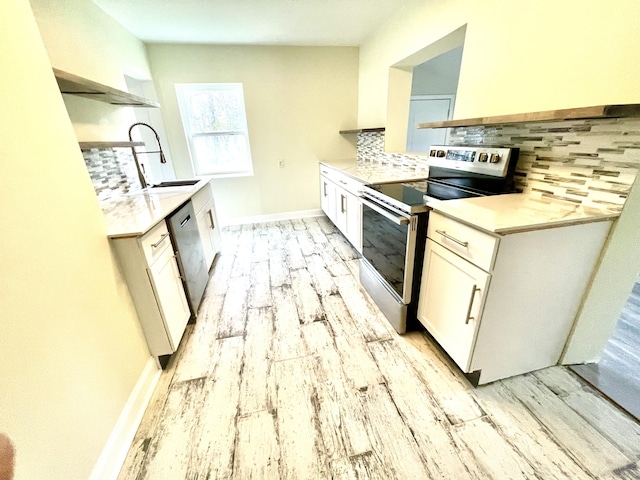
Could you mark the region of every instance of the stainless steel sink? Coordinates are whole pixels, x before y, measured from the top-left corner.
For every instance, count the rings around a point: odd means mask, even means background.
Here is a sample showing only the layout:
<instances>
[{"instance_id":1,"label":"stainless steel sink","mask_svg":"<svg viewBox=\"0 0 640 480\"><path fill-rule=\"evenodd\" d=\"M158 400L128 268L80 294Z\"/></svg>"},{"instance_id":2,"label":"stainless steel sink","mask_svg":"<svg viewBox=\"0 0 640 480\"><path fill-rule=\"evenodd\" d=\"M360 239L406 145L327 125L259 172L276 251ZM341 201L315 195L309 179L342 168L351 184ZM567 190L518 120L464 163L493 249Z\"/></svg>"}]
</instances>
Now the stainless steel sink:
<instances>
[{"instance_id":1,"label":"stainless steel sink","mask_svg":"<svg viewBox=\"0 0 640 480\"><path fill-rule=\"evenodd\" d=\"M191 186L196 185L201 179L189 179L187 180L182 180L168 181L162 182L158 184L149 186L148 189L161 188L172 187Z\"/></svg>"},{"instance_id":2,"label":"stainless steel sink","mask_svg":"<svg viewBox=\"0 0 640 480\"><path fill-rule=\"evenodd\" d=\"M178 193L191 191L191 189L186 187L193 187L203 180L197 179L186 179L182 180L165 181L152 186L142 189L131 191L122 195L124 196L131 196L149 194L173 193Z\"/></svg>"}]
</instances>

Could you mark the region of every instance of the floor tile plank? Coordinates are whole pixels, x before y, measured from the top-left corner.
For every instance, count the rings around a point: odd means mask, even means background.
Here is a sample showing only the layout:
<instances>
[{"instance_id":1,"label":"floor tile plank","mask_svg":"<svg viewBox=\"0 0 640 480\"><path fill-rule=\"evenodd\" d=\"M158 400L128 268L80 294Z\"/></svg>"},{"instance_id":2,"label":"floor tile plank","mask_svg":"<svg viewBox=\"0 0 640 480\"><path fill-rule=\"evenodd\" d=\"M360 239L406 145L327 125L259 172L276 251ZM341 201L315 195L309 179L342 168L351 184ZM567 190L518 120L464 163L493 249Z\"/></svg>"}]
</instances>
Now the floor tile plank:
<instances>
[{"instance_id":1,"label":"floor tile plank","mask_svg":"<svg viewBox=\"0 0 640 480\"><path fill-rule=\"evenodd\" d=\"M277 392L277 426L279 437L281 459L280 466L280 478L284 480L315 480L329 477L328 464L317 419L317 396L315 390L315 380L313 372L313 359L309 356L278 362L274 365L278 387Z\"/></svg>"},{"instance_id":2,"label":"floor tile plank","mask_svg":"<svg viewBox=\"0 0 640 480\"><path fill-rule=\"evenodd\" d=\"M237 419L243 358L243 350L244 341L242 337L229 337L218 341L220 352L219 360L212 377L208 377L203 387L201 399L196 416L198 420L192 446L194 469L199 475L188 476L184 478L231 478L233 468L234 448L237 432ZM155 478L181 478L183 477L164 477L160 476Z\"/></svg>"},{"instance_id":3,"label":"floor tile plank","mask_svg":"<svg viewBox=\"0 0 640 480\"><path fill-rule=\"evenodd\" d=\"M252 308L248 310L246 335L244 345L244 355L242 369L242 381L240 389L239 410L240 416L263 410L272 410L275 391L275 379L273 375L273 316L271 307L257 309Z\"/></svg>"},{"instance_id":4,"label":"floor tile plank","mask_svg":"<svg viewBox=\"0 0 640 480\"><path fill-rule=\"evenodd\" d=\"M345 374L353 388L363 389L370 385L382 383L384 379L368 348L365 340L351 316L341 296L333 295L323 298L323 305L334 339L335 347L341 358Z\"/></svg>"},{"instance_id":5,"label":"floor tile plank","mask_svg":"<svg viewBox=\"0 0 640 480\"><path fill-rule=\"evenodd\" d=\"M368 421L369 437L372 443L372 450L385 466L387 473L387 478L400 480L407 479L425 479L430 478L428 470L421 453L414 440L411 431L403 421L385 385L370 386L366 391L360 393Z\"/></svg>"},{"instance_id":6,"label":"floor tile plank","mask_svg":"<svg viewBox=\"0 0 640 480\"><path fill-rule=\"evenodd\" d=\"M357 279L349 276L337 277L334 280L338 288L338 290L351 316L364 337L368 341L384 340L391 338L391 326L378 309L372 303L367 297L368 296L361 288Z\"/></svg>"},{"instance_id":7,"label":"floor tile plank","mask_svg":"<svg viewBox=\"0 0 640 480\"><path fill-rule=\"evenodd\" d=\"M356 389L352 388L345 376L341 355L336 350L333 337L329 332L326 322L314 322L303 327L304 337L314 360L313 365L317 381L318 407L318 417L323 440L328 459L333 459L360 454L369 451L371 447L366 431L364 413Z\"/></svg>"},{"instance_id":8,"label":"floor tile plank","mask_svg":"<svg viewBox=\"0 0 640 480\"><path fill-rule=\"evenodd\" d=\"M302 335L300 321L292 289L288 284L272 289L274 324L274 360L279 361L303 356L307 354L307 350Z\"/></svg>"},{"instance_id":9,"label":"floor tile plank","mask_svg":"<svg viewBox=\"0 0 640 480\"><path fill-rule=\"evenodd\" d=\"M250 277L246 276L245 277L231 278L229 281L229 288L225 298L218 325L217 334L217 338L223 338L242 335L245 329L247 305L247 297L251 282Z\"/></svg>"},{"instance_id":10,"label":"floor tile plank","mask_svg":"<svg viewBox=\"0 0 640 480\"><path fill-rule=\"evenodd\" d=\"M628 464L631 460L622 454L615 446L543 384L532 374L528 374L507 379L504 383L507 387L552 434L568 449L581 465L594 475L600 475ZM599 452L596 457L593 452Z\"/></svg>"},{"instance_id":11,"label":"floor tile plank","mask_svg":"<svg viewBox=\"0 0 640 480\"><path fill-rule=\"evenodd\" d=\"M450 433L444 414L419 378L412 365L394 340L369 343L370 349L387 382L388 390L402 418L413 434L414 440L421 452L430 452L425 458L425 466L429 473L429 478L450 478L461 479L476 478L465 465L460 457L459 450Z\"/></svg>"},{"instance_id":12,"label":"floor tile plank","mask_svg":"<svg viewBox=\"0 0 640 480\"><path fill-rule=\"evenodd\" d=\"M589 387L586 387L563 396L563 401L593 426L630 459L640 459L640 425L630 416L613 405L604 401L601 395Z\"/></svg>"},{"instance_id":13,"label":"floor tile plank","mask_svg":"<svg viewBox=\"0 0 640 480\"><path fill-rule=\"evenodd\" d=\"M325 315L322 308L318 294L314 287L312 279L306 268L291 271L291 288L298 312L300 323L304 324L316 321L321 321L325 319Z\"/></svg>"},{"instance_id":14,"label":"floor tile plank","mask_svg":"<svg viewBox=\"0 0 640 480\"><path fill-rule=\"evenodd\" d=\"M235 448L233 478L240 480L280 480L279 470L280 452L274 418L270 412L260 411L238 419L238 440Z\"/></svg>"},{"instance_id":15,"label":"floor tile plank","mask_svg":"<svg viewBox=\"0 0 640 480\"><path fill-rule=\"evenodd\" d=\"M473 393L489 416L503 438L516 448L532 465L540 477L546 479L573 479L577 480L593 478L574 459L572 452L562 447L549 430L544 427L503 383L496 382L476 388Z\"/></svg>"}]
</instances>

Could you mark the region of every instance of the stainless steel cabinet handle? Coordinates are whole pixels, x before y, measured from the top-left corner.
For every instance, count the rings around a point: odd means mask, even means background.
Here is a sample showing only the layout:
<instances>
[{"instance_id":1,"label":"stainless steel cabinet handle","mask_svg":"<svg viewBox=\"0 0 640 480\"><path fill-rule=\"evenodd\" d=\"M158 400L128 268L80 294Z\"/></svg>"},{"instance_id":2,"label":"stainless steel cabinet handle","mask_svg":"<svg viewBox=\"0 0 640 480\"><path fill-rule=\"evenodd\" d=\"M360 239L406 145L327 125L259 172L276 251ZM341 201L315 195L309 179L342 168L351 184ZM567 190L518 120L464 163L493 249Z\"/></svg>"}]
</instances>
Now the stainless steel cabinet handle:
<instances>
[{"instance_id":1,"label":"stainless steel cabinet handle","mask_svg":"<svg viewBox=\"0 0 640 480\"><path fill-rule=\"evenodd\" d=\"M213 216L212 209L209 209L208 213L210 218L211 223L211 227L209 227L213 230L215 229L215 225Z\"/></svg>"},{"instance_id":2,"label":"stainless steel cabinet handle","mask_svg":"<svg viewBox=\"0 0 640 480\"><path fill-rule=\"evenodd\" d=\"M348 183L342 180L339 180L339 184L340 183L344 185L348 185L346 184Z\"/></svg>"},{"instance_id":3,"label":"stainless steel cabinet handle","mask_svg":"<svg viewBox=\"0 0 640 480\"><path fill-rule=\"evenodd\" d=\"M325 197L328 195L327 192L327 183L325 182L323 182L323 193Z\"/></svg>"},{"instance_id":4,"label":"stainless steel cabinet handle","mask_svg":"<svg viewBox=\"0 0 640 480\"><path fill-rule=\"evenodd\" d=\"M156 248L169 236L169 233L164 233L159 240L155 243L150 246L155 249Z\"/></svg>"},{"instance_id":5,"label":"stainless steel cabinet handle","mask_svg":"<svg viewBox=\"0 0 640 480\"><path fill-rule=\"evenodd\" d=\"M437 230L436 228L436 233L440 234L441 235L447 239L452 241L464 247L468 247L468 242L459 240L446 233L445 231Z\"/></svg>"},{"instance_id":6,"label":"stainless steel cabinet handle","mask_svg":"<svg viewBox=\"0 0 640 480\"><path fill-rule=\"evenodd\" d=\"M465 325L466 325L470 322L469 321L474 319L475 318L471 316L471 311L473 306L476 292L477 292L481 291L480 290L474 283L472 290L468 308L465 321Z\"/></svg>"},{"instance_id":7,"label":"stainless steel cabinet handle","mask_svg":"<svg viewBox=\"0 0 640 480\"><path fill-rule=\"evenodd\" d=\"M344 213L346 210L345 204L346 196L341 194L341 213Z\"/></svg>"}]
</instances>

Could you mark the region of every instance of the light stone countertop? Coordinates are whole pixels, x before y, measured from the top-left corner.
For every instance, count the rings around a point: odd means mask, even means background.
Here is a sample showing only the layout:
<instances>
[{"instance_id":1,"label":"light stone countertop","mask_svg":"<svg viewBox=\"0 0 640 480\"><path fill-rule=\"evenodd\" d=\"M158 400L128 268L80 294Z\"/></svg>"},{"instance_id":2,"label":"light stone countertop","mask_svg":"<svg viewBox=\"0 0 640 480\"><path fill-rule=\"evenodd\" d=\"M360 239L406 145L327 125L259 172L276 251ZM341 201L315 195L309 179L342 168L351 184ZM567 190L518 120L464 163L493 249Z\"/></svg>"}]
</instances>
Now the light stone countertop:
<instances>
[{"instance_id":1,"label":"light stone countertop","mask_svg":"<svg viewBox=\"0 0 640 480\"><path fill-rule=\"evenodd\" d=\"M347 160L325 161L320 161L321 164L335 169L367 184L377 184L402 181L411 181L424 179L428 177L428 168L415 168L407 166L406 167L388 164L383 164L371 162L358 161L355 159L345 159Z\"/></svg>"},{"instance_id":2,"label":"light stone countertop","mask_svg":"<svg viewBox=\"0 0 640 480\"><path fill-rule=\"evenodd\" d=\"M194 186L168 187L155 190L151 193L142 190L106 200L100 203L107 229L107 236L111 238L139 236L144 234L176 210L186 202L202 188L210 182L211 178L204 178Z\"/></svg>"},{"instance_id":3,"label":"light stone countertop","mask_svg":"<svg viewBox=\"0 0 640 480\"><path fill-rule=\"evenodd\" d=\"M561 201L541 198L525 193L517 193L444 201L428 199L427 205L437 212L492 233L503 235L520 232L592 222L611 220L618 217L619 213L606 210L575 205Z\"/></svg>"}]
</instances>

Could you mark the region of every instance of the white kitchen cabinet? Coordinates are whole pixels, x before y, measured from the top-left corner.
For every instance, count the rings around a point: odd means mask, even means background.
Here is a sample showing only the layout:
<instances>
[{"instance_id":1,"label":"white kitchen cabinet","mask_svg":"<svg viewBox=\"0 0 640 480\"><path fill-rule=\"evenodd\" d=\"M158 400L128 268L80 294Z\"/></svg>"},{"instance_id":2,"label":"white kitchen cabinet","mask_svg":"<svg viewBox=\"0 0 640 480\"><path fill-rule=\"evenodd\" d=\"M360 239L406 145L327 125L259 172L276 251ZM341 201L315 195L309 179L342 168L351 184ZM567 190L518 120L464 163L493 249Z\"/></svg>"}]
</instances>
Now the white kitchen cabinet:
<instances>
[{"instance_id":1,"label":"white kitchen cabinet","mask_svg":"<svg viewBox=\"0 0 640 480\"><path fill-rule=\"evenodd\" d=\"M485 232L433 211L430 215L417 316L419 320L461 369L475 382L482 384L557 364L610 228L611 221L585 223L500 235Z\"/></svg>"},{"instance_id":2,"label":"white kitchen cabinet","mask_svg":"<svg viewBox=\"0 0 640 480\"><path fill-rule=\"evenodd\" d=\"M325 175L320 175L321 189L321 207L327 217L335 224L336 222L336 185Z\"/></svg>"},{"instance_id":3,"label":"white kitchen cabinet","mask_svg":"<svg viewBox=\"0 0 640 480\"><path fill-rule=\"evenodd\" d=\"M362 252L362 205L358 194L364 184L334 169L321 165L320 169L321 195L321 206L327 217L331 220L357 251Z\"/></svg>"},{"instance_id":4,"label":"white kitchen cabinet","mask_svg":"<svg viewBox=\"0 0 640 480\"><path fill-rule=\"evenodd\" d=\"M211 184L208 184L192 197L192 201L196 215L197 223L202 242L207 265L207 269L211 268L215 255L220 251L221 241L221 236L216 214L215 205Z\"/></svg>"},{"instance_id":5,"label":"white kitchen cabinet","mask_svg":"<svg viewBox=\"0 0 640 480\"><path fill-rule=\"evenodd\" d=\"M426 301L419 306L419 315L433 336L464 371L468 371L473 343L479 324L479 315L489 281L490 275L452 252L431 240L427 240L424 263L423 294Z\"/></svg>"},{"instance_id":6,"label":"white kitchen cabinet","mask_svg":"<svg viewBox=\"0 0 640 480\"><path fill-rule=\"evenodd\" d=\"M144 236L113 238L111 240L135 305L150 352L154 356L168 355L176 351L190 317L190 312L166 223L162 221Z\"/></svg>"}]
</instances>

